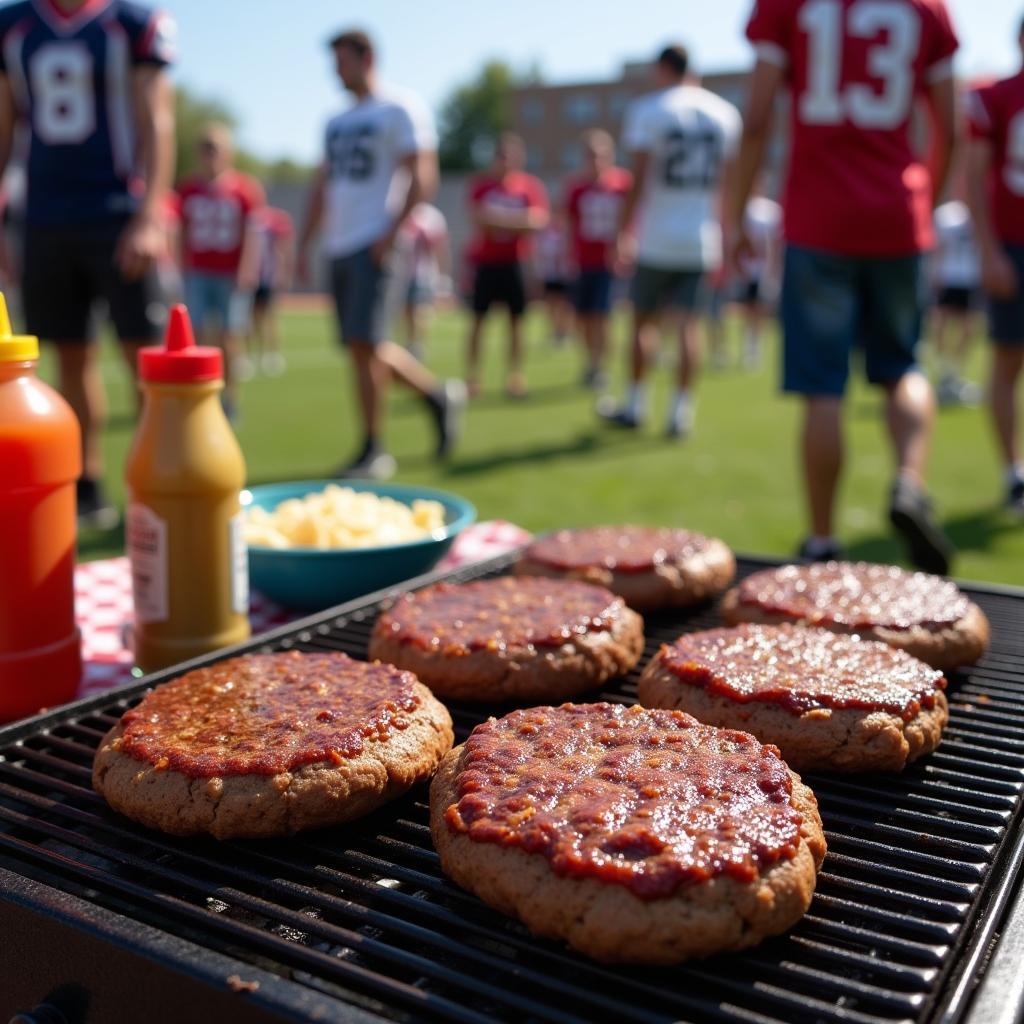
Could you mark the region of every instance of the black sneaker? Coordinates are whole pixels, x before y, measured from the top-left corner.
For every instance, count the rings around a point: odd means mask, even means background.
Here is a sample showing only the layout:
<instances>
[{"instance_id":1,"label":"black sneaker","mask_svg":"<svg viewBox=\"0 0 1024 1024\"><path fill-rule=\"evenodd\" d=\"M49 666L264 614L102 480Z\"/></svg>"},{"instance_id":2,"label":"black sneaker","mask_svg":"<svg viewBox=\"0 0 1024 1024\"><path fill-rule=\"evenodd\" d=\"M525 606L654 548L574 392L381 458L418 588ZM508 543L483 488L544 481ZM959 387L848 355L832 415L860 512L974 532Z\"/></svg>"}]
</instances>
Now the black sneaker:
<instances>
[{"instance_id":1,"label":"black sneaker","mask_svg":"<svg viewBox=\"0 0 1024 1024\"><path fill-rule=\"evenodd\" d=\"M949 571L950 563L954 550L952 543L943 532L935 519L931 502L924 490L906 479L898 479L892 489L889 510L890 521L906 542L910 561L915 568L938 575L946 575Z\"/></svg>"},{"instance_id":2,"label":"black sneaker","mask_svg":"<svg viewBox=\"0 0 1024 1024\"><path fill-rule=\"evenodd\" d=\"M120 521L120 512L107 499L99 482L89 478L80 478L76 483L77 523L80 528L90 528L104 530L111 530L117 527Z\"/></svg>"},{"instance_id":3,"label":"black sneaker","mask_svg":"<svg viewBox=\"0 0 1024 1024\"><path fill-rule=\"evenodd\" d=\"M437 434L436 456L440 459L448 455L458 438L461 431L462 419L468 396L466 384L459 379L447 379L440 387L437 392L427 398L427 405L434 417Z\"/></svg>"},{"instance_id":4,"label":"black sneaker","mask_svg":"<svg viewBox=\"0 0 1024 1024\"><path fill-rule=\"evenodd\" d=\"M610 398L606 401L601 399L597 405L597 414L605 423L627 429L634 430L642 427L642 421L631 414L627 408L618 406Z\"/></svg>"},{"instance_id":5,"label":"black sneaker","mask_svg":"<svg viewBox=\"0 0 1024 1024\"><path fill-rule=\"evenodd\" d=\"M1008 488L1005 504L1005 509L1019 517L1024 518L1024 480L1017 480Z\"/></svg>"},{"instance_id":6,"label":"black sneaker","mask_svg":"<svg viewBox=\"0 0 1024 1024\"><path fill-rule=\"evenodd\" d=\"M807 562L825 562L842 560L845 556L845 550L836 540L815 543L814 538L807 538L800 546L797 553L798 557Z\"/></svg>"},{"instance_id":7,"label":"black sneaker","mask_svg":"<svg viewBox=\"0 0 1024 1024\"><path fill-rule=\"evenodd\" d=\"M364 447L360 454L351 462L338 468L334 476L344 479L361 479L386 480L393 476L397 467L397 463L394 457L376 446L368 443Z\"/></svg>"}]
</instances>

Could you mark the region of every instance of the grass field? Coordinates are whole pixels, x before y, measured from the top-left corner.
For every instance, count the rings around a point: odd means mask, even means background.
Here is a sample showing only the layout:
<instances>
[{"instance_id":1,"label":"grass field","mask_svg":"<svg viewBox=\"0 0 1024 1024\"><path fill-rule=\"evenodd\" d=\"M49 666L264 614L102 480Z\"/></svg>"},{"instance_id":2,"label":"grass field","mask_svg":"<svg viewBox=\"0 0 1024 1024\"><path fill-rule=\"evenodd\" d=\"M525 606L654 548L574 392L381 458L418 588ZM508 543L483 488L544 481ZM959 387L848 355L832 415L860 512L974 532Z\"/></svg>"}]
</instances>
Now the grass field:
<instances>
[{"instance_id":1,"label":"grass field","mask_svg":"<svg viewBox=\"0 0 1024 1024\"><path fill-rule=\"evenodd\" d=\"M553 349L545 340L545 322L536 314L528 322L530 399L512 405L500 395L502 340L497 322L489 335L485 392L469 410L463 442L449 464L439 465L429 455L434 440L421 406L405 393L394 392L387 439L399 462L398 480L431 484L462 493L476 504L480 518L506 518L534 531L569 525L624 521L683 525L719 535L740 552L791 555L805 531L794 447L799 403L779 396L776 387L777 338L772 333L763 369L708 371L700 382L696 431L688 441L669 441L661 437L670 371L657 370L652 422L645 431L625 434L599 424L593 412L593 396L577 386L581 360L575 347ZM239 434L252 483L325 476L352 454L357 442L347 366L336 347L326 309L288 310L282 318L288 371L277 379L258 378L244 385ZM943 523L960 551L953 570L960 578L1024 584L1024 525L1000 511L1002 484L988 425L980 409L942 411L932 460L932 485ZM842 487L839 532L852 557L900 562L903 552L891 535L883 512L893 471L880 422L878 394L857 385L847 404L847 468ZM111 417L105 440L109 487L117 502L123 501L122 467L133 429L128 383L113 344L107 343L104 366L111 397ZM461 368L465 323L461 313L447 312L435 323L428 359L441 374L457 374ZM103 557L122 551L121 535L86 533L80 539L81 558ZM621 371L625 324L617 324L613 370ZM987 353L977 344L972 367L977 380ZM738 349L739 324L729 321L731 351Z\"/></svg>"}]
</instances>

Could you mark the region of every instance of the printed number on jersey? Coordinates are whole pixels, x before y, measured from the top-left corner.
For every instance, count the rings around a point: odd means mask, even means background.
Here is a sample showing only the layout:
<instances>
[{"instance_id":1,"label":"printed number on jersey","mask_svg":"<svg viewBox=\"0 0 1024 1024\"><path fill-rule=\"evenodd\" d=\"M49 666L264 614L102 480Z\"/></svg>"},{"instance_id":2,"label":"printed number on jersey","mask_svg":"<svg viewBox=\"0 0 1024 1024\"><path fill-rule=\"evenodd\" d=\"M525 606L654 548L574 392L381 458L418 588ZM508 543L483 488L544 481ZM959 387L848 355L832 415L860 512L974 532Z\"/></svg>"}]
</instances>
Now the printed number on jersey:
<instances>
[{"instance_id":1,"label":"printed number on jersey","mask_svg":"<svg viewBox=\"0 0 1024 1024\"><path fill-rule=\"evenodd\" d=\"M721 158L721 141L718 135L708 132L687 132L675 129L664 136L665 152L662 183L668 188L710 188L716 183Z\"/></svg>"},{"instance_id":2,"label":"printed number on jersey","mask_svg":"<svg viewBox=\"0 0 1024 1024\"><path fill-rule=\"evenodd\" d=\"M31 58L28 69L32 94L32 115L35 132L44 143L56 145L78 145L96 131L95 95L93 85L93 58L86 46L78 41L44 44Z\"/></svg>"},{"instance_id":3,"label":"printed number on jersey","mask_svg":"<svg viewBox=\"0 0 1024 1024\"><path fill-rule=\"evenodd\" d=\"M807 85L799 100L799 119L807 125L836 125L847 121L863 129L894 129L909 117L914 91L913 65L919 49L921 28L919 15L910 5L882 0L856 0L845 12L841 0L812 0L801 7L798 18L800 27L807 36ZM844 38L870 40L865 61L870 82L843 82Z\"/></svg>"},{"instance_id":4,"label":"printed number on jersey","mask_svg":"<svg viewBox=\"0 0 1024 1024\"><path fill-rule=\"evenodd\" d=\"M374 175L375 161L372 145L376 130L373 126L362 126L352 131L333 131L328 138L328 164L329 174L332 179L341 177L356 181L363 181Z\"/></svg>"},{"instance_id":5,"label":"printed number on jersey","mask_svg":"<svg viewBox=\"0 0 1024 1024\"><path fill-rule=\"evenodd\" d=\"M230 252L238 248L241 242L242 213L235 202L201 195L192 195L185 200L184 209L187 223L190 248L196 252Z\"/></svg>"},{"instance_id":6,"label":"printed number on jersey","mask_svg":"<svg viewBox=\"0 0 1024 1024\"><path fill-rule=\"evenodd\" d=\"M1008 190L1017 196L1024 196L1024 109L1011 118L1007 127L1006 148L1006 156L1003 174L1005 184Z\"/></svg>"}]
</instances>

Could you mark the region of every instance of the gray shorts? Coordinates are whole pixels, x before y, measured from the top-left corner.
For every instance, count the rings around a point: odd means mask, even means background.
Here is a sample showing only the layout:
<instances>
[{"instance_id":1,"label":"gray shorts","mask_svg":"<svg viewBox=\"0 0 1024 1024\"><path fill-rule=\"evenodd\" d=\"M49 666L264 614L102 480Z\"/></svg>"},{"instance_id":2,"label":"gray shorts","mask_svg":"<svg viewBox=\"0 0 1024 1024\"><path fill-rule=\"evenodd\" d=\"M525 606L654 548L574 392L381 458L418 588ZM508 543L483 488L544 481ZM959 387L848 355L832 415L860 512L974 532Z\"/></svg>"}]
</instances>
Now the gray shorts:
<instances>
[{"instance_id":1,"label":"gray shorts","mask_svg":"<svg viewBox=\"0 0 1024 1024\"><path fill-rule=\"evenodd\" d=\"M329 266L329 276L342 342L346 344L357 342L375 345L386 339L388 333L387 298L387 268L378 264L373 260L370 246L345 256L332 259Z\"/></svg>"},{"instance_id":2,"label":"gray shorts","mask_svg":"<svg viewBox=\"0 0 1024 1024\"><path fill-rule=\"evenodd\" d=\"M667 269L638 264L631 282L631 299L636 313L642 315L656 314L667 309L694 311L702 307L704 302L703 271Z\"/></svg>"}]
</instances>

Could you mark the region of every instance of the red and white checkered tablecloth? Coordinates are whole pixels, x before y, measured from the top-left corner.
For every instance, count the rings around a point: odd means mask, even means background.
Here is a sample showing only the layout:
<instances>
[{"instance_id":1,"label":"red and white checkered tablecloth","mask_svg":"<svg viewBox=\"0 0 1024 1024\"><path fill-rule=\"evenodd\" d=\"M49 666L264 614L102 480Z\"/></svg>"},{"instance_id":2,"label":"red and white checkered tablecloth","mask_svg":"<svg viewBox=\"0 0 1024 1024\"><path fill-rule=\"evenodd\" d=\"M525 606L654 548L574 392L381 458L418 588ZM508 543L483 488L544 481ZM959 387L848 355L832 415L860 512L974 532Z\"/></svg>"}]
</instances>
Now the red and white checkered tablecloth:
<instances>
[{"instance_id":1,"label":"red and white checkered tablecloth","mask_svg":"<svg viewBox=\"0 0 1024 1024\"><path fill-rule=\"evenodd\" d=\"M82 563L75 569L75 592L76 618L82 634L83 675L77 695L83 696L129 681L132 676L132 654L125 646L126 628L133 616L130 568L126 557ZM460 534L438 568L451 569L499 555L528 541L531 535L512 523L497 520L474 524ZM308 613L295 612L275 604L254 590L250 599L250 620L253 636Z\"/></svg>"}]
</instances>

